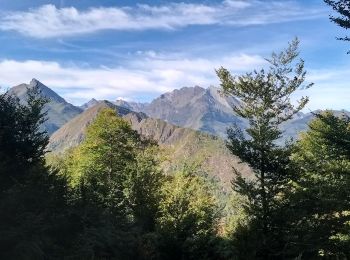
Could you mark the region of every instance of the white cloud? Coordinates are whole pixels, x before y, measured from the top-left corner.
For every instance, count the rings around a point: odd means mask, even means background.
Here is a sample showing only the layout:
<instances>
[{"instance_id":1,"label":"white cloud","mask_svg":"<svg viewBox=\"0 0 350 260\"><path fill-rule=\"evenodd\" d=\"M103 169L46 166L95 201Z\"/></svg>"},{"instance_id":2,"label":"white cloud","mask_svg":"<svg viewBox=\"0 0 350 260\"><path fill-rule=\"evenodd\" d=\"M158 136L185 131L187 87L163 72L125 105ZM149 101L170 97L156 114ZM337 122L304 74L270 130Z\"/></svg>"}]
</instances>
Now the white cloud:
<instances>
[{"instance_id":1,"label":"white cloud","mask_svg":"<svg viewBox=\"0 0 350 260\"><path fill-rule=\"evenodd\" d=\"M85 10L79 10L74 7L57 8L53 5L45 5L38 8L27 11L21 11L6 13L0 18L0 29L6 31L15 31L28 36L39 38L62 37L91 33L102 30L137 30L160 29L170 30L184 27L192 25L227 25L238 26L255 25L298 20L310 19L324 15L319 9L304 8L293 1L275 1L249 0L245 1L235 0L226 0L220 3L213 4L177 3L173 3L157 6L153 6L142 4L132 7L95 7Z\"/></svg>"},{"instance_id":2,"label":"white cloud","mask_svg":"<svg viewBox=\"0 0 350 260\"><path fill-rule=\"evenodd\" d=\"M0 85L9 87L25 82L29 82L32 77L36 78L56 91L69 101L78 105L92 98L115 100L121 97L126 100L137 100L137 96L151 96L155 97L162 93L186 86L198 85L205 87L219 84L214 69L223 66L229 69L235 74L239 74L263 67L266 63L262 56L242 54L232 54L213 59L197 58L185 58L177 54L168 55L151 51L139 53L128 63L123 67L108 67L90 68L85 66L69 65L64 65L51 61L28 60L24 61L6 60L0 61ZM313 110L321 108L344 109L350 110L349 104L350 86L345 79L350 75L348 67L341 68L331 68L320 70L308 70L307 81L316 83L312 88L296 93L295 98L307 95L311 98L307 108Z\"/></svg>"},{"instance_id":3,"label":"white cloud","mask_svg":"<svg viewBox=\"0 0 350 260\"><path fill-rule=\"evenodd\" d=\"M36 78L55 90L74 103L78 103L94 97L97 99L115 99L121 96L129 98L144 94L157 95L181 87L199 85L204 87L219 83L214 70L222 65L237 72L251 70L264 64L265 60L259 56L251 56L244 54L231 54L221 58L213 59L196 58L192 59L177 57L166 59L162 54L161 56L151 50L146 56L139 54L132 60L123 67L108 67L90 68L73 65L66 66L53 61L46 61L30 60L24 61L6 60L0 61L0 85L5 86L13 86L23 82L27 82L32 78Z\"/></svg>"}]
</instances>

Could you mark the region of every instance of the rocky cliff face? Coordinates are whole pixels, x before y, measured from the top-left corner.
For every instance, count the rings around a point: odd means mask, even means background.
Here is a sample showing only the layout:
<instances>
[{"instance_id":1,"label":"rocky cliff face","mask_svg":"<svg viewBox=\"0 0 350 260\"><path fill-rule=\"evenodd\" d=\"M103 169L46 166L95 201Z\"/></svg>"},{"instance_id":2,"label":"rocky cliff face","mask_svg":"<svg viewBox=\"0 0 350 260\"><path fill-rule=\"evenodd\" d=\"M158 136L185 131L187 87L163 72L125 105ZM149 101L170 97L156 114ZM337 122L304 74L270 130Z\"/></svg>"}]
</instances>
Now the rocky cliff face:
<instances>
[{"instance_id":1,"label":"rocky cliff face","mask_svg":"<svg viewBox=\"0 0 350 260\"><path fill-rule=\"evenodd\" d=\"M227 128L234 124L237 124L245 128L245 122L239 118L233 113L232 108L233 105L238 104L238 100L231 97L226 97L219 92L219 89L213 87L206 89L197 86L195 87L186 87L163 94L154 100L149 104L136 103L131 104L127 102L123 102L119 101L119 105L138 111L141 111L153 118L161 119L172 124L179 126L198 130L223 137L225 137Z\"/></svg>"},{"instance_id":2,"label":"rocky cliff face","mask_svg":"<svg viewBox=\"0 0 350 260\"><path fill-rule=\"evenodd\" d=\"M147 107L149 106L149 103L145 103L133 102L132 101L128 102L124 100L120 99L119 99L115 101L115 105L122 107L124 107L136 112L145 112Z\"/></svg>"}]
</instances>

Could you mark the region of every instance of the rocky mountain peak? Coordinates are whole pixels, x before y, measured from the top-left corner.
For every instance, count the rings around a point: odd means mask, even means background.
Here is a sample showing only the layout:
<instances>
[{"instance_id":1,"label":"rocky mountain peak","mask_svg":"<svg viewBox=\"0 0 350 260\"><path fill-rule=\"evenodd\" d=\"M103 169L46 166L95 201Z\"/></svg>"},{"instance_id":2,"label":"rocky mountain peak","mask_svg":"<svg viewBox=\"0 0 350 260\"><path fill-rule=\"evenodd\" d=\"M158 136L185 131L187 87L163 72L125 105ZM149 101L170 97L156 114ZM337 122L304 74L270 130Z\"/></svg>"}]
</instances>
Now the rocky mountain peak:
<instances>
[{"instance_id":1,"label":"rocky mountain peak","mask_svg":"<svg viewBox=\"0 0 350 260\"><path fill-rule=\"evenodd\" d=\"M64 99L51 89L42 83L38 80L34 78L33 78L29 84L30 85L25 84L19 85L22 86L22 85L25 86L27 88L32 88L37 87L41 92L43 96L53 101L55 101L61 103L67 103L65 99Z\"/></svg>"},{"instance_id":2,"label":"rocky mountain peak","mask_svg":"<svg viewBox=\"0 0 350 260\"><path fill-rule=\"evenodd\" d=\"M93 98L84 104L79 107L82 108L84 110L85 110L99 103L99 101L94 98Z\"/></svg>"},{"instance_id":3,"label":"rocky mountain peak","mask_svg":"<svg viewBox=\"0 0 350 260\"><path fill-rule=\"evenodd\" d=\"M117 99L115 103L116 105L121 107L128 108L132 110L132 108L130 104L126 101L122 99Z\"/></svg>"},{"instance_id":4,"label":"rocky mountain peak","mask_svg":"<svg viewBox=\"0 0 350 260\"><path fill-rule=\"evenodd\" d=\"M9 90L9 94L13 95L18 97L22 103L26 103L28 89L36 87L40 90L43 97L47 98L49 102L45 105L45 109L48 113L48 119L43 125L43 129L50 135L68 121L82 112L80 108L76 107L69 103L67 101L37 79L33 78L29 84L24 83L14 87Z\"/></svg>"},{"instance_id":5,"label":"rocky mountain peak","mask_svg":"<svg viewBox=\"0 0 350 260\"><path fill-rule=\"evenodd\" d=\"M35 78L33 78L30 82L29 86L32 87L40 86L44 86L40 81Z\"/></svg>"},{"instance_id":6,"label":"rocky mountain peak","mask_svg":"<svg viewBox=\"0 0 350 260\"><path fill-rule=\"evenodd\" d=\"M126 108L132 111L139 112L145 112L147 108L149 105L149 103L136 102L123 100L124 99L119 99L115 101L115 105Z\"/></svg>"}]
</instances>

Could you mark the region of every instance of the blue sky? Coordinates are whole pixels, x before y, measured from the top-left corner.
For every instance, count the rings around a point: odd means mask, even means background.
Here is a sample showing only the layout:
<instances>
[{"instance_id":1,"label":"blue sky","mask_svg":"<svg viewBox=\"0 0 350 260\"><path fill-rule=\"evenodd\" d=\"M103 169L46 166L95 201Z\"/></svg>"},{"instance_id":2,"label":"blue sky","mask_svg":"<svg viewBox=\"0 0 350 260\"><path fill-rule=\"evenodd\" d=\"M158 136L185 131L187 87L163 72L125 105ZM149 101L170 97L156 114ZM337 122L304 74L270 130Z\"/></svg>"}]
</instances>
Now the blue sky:
<instances>
[{"instance_id":1,"label":"blue sky","mask_svg":"<svg viewBox=\"0 0 350 260\"><path fill-rule=\"evenodd\" d=\"M0 84L4 89L36 78L53 89L74 104L80 104L92 98L114 100L118 98L139 101L148 101L162 93L186 86L199 85L205 87L219 84L214 69L223 66L231 70L233 74L239 74L266 66L264 57L269 57L272 51L280 51L296 36L300 39L301 56L305 61L308 72L307 80L316 84L311 89L296 93L297 96L308 95L311 100L307 109L312 110L319 108L345 109L350 110L350 65L350 55L345 54L350 48L350 43L335 40L336 36L344 36L346 32L330 22L328 17L332 10L320 0L271 0L164 1L69 0L46 1L42 0L0 0Z\"/></svg>"}]
</instances>

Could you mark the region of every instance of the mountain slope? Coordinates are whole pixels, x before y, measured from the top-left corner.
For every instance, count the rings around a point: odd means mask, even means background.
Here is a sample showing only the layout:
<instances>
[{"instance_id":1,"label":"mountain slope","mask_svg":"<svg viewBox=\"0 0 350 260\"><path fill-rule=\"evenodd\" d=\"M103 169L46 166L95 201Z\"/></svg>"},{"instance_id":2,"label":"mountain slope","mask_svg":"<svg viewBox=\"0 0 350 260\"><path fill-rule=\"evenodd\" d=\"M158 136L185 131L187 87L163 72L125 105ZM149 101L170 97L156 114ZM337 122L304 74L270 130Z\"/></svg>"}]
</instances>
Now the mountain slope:
<instances>
[{"instance_id":1,"label":"mountain slope","mask_svg":"<svg viewBox=\"0 0 350 260\"><path fill-rule=\"evenodd\" d=\"M9 94L17 96L22 102L26 102L27 92L28 88L38 87L43 95L41 96L48 98L49 100L48 104L46 104L44 110L48 112L47 116L48 120L44 123L43 128L48 132L49 136L67 122L82 112L82 109L78 108L67 102L61 97L52 90L34 78L29 84L21 84L10 89Z\"/></svg>"},{"instance_id":2,"label":"mountain slope","mask_svg":"<svg viewBox=\"0 0 350 260\"><path fill-rule=\"evenodd\" d=\"M227 97L222 95L217 88L213 87L206 89L197 86L195 87L185 87L162 95L154 100L149 104L123 102L119 101L119 105L135 110L143 112L153 118L157 118L176 125L179 126L202 131L222 137L226 137L226 130L235 123L242 127L246 126L245 122L234 114L231 107L239 101L231 97Z\"/></svg>"},{"instance_id":3,"label":"mountain slope","mask_svg":"<svg viewBox=\"0 0 350 260\"><path fill-rule=\"evenodd\" d=\"M94 119L101 109L106 108L112 108L117 110L119 115L123 117L131 123L133 129L137 131L142 135L158 142L164 155L167 159L163 164L163 168L167 174L175 171L185 164L197 165L201 171L218 180L227 188L230 186L230 182L233 177L232 167L234 166L239 169L245 174L249 174L249 170L247 166L239 163L237 158L232 156L226 147L223 140L214 136L189 129L178 127L158 119L149 118L145 114L133 112L124 108L119 107L107 101L103 101L98 104L88 109L67 123L52 135L50 139L49 150L59 153L71 147L77 146L84 138L86 128Z\"/></svg>"},{"instance_id":4,"label":"mountain slope","mask_svg":"<svg viewBox=\"0 0 350 260\"><path fill-rule=\"evenodd\" d=\"M205 132L225 138L227 135L227 129L235 124L244 129L248 126L247 122L238 117L233 111L232 106L239 104L238 100L232 97L227 97L221 94L218 88L212 87L205 89L197 86L195 87L187 87L164 94L153 100L150 104L130 102L118 100L117 104L135 111L141 111L153 118L157 118L178 126L189 128ZM281 130L284 132L282 138L278 140L278 144L283 144L285 140L290 138L297 139L300 132L308 130L308 124L314 117L313 113L305 113L299 112L293 119L286 122L281 125ZM350 113L345 111L332 111L337 114Z\"/></svg>"},{"instance_id":5,"label":"mountain slope","mask_svg":"<svg viewBox=\"0 0 350 260\"><path fill-rule=\"evenodd\" d=\"M60 129L53 133L50 138L50 142L48 146L48 150L56 153L58 152L62 152L67 149L76 146L81 143L84 137L86 128L95 118L101 109L106 108L112 108L117 110L120 116L124 116L129 113L134 113L127 109L116 106L110 102L106 101L99 101L93 106L87 109L79 115L74 118L61 127ZM138 116L142 116L144 114L138 114Z\"/></svg>"}]
</instances>

